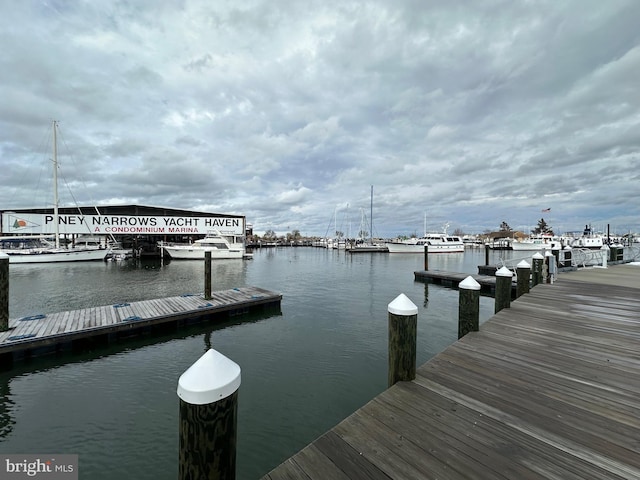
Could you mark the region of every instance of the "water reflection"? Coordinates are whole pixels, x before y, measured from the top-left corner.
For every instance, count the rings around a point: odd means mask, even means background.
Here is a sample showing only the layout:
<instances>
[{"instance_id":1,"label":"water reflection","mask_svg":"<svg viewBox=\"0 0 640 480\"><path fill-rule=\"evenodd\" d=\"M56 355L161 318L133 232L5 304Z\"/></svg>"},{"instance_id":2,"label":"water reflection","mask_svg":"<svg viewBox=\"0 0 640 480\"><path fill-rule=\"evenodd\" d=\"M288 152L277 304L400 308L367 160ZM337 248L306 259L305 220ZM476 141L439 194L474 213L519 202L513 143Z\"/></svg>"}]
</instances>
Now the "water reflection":
<instances>
[{"instance_id":1,"label":"water reflection","mask_svg":"<svg viewBox=\"0 0 640 480\"><path fill-rule=\"evenodd\" d=\"M15 404L11 397L10 383L8 379L1 378L0 381L0 439L7 437L13 430L15 424L15 420L12 414Z\"/></svg>"}]
</instances>

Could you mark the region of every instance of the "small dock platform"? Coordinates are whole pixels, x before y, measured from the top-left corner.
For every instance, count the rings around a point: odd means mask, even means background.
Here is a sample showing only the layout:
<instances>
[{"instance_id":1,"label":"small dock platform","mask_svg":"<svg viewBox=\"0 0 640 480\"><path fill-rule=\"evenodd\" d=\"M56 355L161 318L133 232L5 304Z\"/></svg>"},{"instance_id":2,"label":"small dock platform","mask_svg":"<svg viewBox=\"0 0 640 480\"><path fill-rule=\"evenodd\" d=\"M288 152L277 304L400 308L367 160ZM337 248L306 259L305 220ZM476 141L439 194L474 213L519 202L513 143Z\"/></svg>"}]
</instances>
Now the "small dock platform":
<instances>
[{"instance_id":1,"label":"small dock platform","mask_svg":"<svg viewBox=\"0 0 640 480\"><path fill-rule=\"evenodd\" d=\"M483 324L478 332L470 333L417 369L415 380L394 385L262 478L270 480L298 478L313 479L554 479L573 480L596 479L640 480L640 266L619 265L605 269L586 269L562 274L554 284L539 284Z\"/></svg>"},{"instance_id":2,"label":"small dock platform","mask_svg":"<svg viewBox=\"0 0 640 480\"><path fill-rule=\"evenodd\" d=\"M37 315L9 320L9 331L0 332L0 356L9 355L11 359L26 355L35 355L68 348L78 341L116 338L159 327L167 327L174 328L199 322L214 316L222 315L226 318L230 316L240 315L259 308L279 307L283 295L256 287L242 287L222 291L212 292L211 299L205 299L203 294L186 294L179 296L117 304L42 315Z\"/></svg>"},{"instance_id":3,"label":"small dock platform","mask_svg":"<svg viewBox=\"0 0 640 480\"><path fill-rule=\"evenodd\" d=\"M438 270L432 270L424 271L414 271L414 280L426 283L431 283L445 286L453 288L457 288L459 283L470 276L480 284L482 293L486 295L491 295L495 294L496 282L495 276L484 275L444 271ZM512 298L515 298L516 288L516 282L512 281Z\"/></svg>"}]
</instances>

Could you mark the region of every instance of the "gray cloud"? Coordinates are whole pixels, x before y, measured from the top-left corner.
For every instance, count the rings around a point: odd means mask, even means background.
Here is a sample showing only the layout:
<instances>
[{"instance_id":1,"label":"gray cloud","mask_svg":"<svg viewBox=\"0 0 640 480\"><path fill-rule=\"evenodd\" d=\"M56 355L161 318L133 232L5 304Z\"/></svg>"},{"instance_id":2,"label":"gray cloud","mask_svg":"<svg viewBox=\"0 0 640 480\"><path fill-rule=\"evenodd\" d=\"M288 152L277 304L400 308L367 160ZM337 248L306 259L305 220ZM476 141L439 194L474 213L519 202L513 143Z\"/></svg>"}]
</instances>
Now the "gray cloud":
<instances>
[{"instance_id":1,"label":"gray cloud","mask_svg":"<svg viewBox=\"0 0 640 480\"><path fill-rule=\"evenodd\" d=\"M431 229L445 222L472 233L497 228L503 220L514 226L535 224L544 208L553 208L545 220L558 229L579 230L587 223L609 223L625 230L640 230L638 191L640 32L635 24L640 15L640 4L634 0L545 2L488 1L447 3L422 0L355 2L254 1L247 3L196 0L154 2L22 2L0 5L5 27L0 33L3 101L0 105L1 210L37 206L33 201L51 202L34 191L44 186L50 150L50 120L59 119L64 138L60 165L78 200L99 203L135 203L243 214L257 231L299 229L303 234L323 236L337 209L358 225L362 208L368 215L370 187L374 186L374 223L377 234L388 236L421 231L425 212Z\"/></svg>"}]
</instances>

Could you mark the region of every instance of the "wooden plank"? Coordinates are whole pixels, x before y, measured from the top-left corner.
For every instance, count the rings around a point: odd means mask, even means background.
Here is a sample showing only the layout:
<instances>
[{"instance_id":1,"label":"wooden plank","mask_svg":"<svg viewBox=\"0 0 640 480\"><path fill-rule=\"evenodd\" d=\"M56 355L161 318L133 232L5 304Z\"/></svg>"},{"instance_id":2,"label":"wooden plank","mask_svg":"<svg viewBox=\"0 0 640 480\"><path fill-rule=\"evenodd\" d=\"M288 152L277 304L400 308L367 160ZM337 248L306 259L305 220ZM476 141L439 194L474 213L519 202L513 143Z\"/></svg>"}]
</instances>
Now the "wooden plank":
<instances>
[{"instance_id":1,"label":"wooden plank","mask_svg":"<svg viewBox=\"0 0 640 480\"><path fill-rule=\"evenodd\" d=\"M103 334L107 332L130 330L139 326L151 326L191 317L200 318L204 313L211 314L231 309L268 303L279 305L282 295L264 290L250 290L242 288L224 296L226 300L214 304L197 295L148 300L74 310L49 314L46 318L21 322L17 319L10 319L9 323L12 330L0 333L0 353L32 349L40 345ZM33 335L33 338L18 338L25 335ZM15 340L7 340L14 336Z\"/></svg>"},{"instance_id":2,"label":"wooden plank","mask_svg":"<svg viewBox=\"0 0 640 480\"><path fill-rule=\"evenodd\" d=\"M380 421L375 411L361 409L350 416L334 428L335 432L354 448L364 455L379 468L393 478L437 478L443 480L458 480L461 474L447 464L445 459L439 457L436 450L427 448L423 445L419 445L388 425Z\"/></svg>"},{"instance_id":3,"label":"wooden plank","mask_svg":"<svg viewBox=\"0 0 640 480\"><path fill-rule=\"evenodd\" d=\"M502 475L508 478L555 478L560 463L565 470L560 478L579 480L590 477L594 469L588 464L570 455L559 454L544 443L504 424L415 383L404 383L389 391L390 395L383 400L394 404L414 418L416 422L427 425L430 435L442 441L452 442L444 438L454 437L460 446L461 451L474 452L478 461L486 464L483 470L483 478L489 475Z\"/></svg>"},{"instance_id":4,"label":"wooden plank","mask_svg":"<svg viewBox=\"0 0 640 480\"><path fill-rule=\"evenodd\" d=\"M359 478L362 470L376 467L371 475L383 474L391 478L467 478L474 479L519 478L573 480L597 478L618 479L640 478L640 282L640 268L633 271L625 270L625 287L610 283L614 279L608 271L604 281L562 281L537 286L483 324L480 331L469 334L420 367L414 382L400 382L378 396L291 459L310 478L323 479L318 457L308 452L321 453L350 478ZM452 282L460 278L449 271L429 274ZM278 478L280 468L269 473L269 478ZM588 272L589 277L598 280L598 272ZM351 457L359 454L360 464Z\"/></svg>"}]
</instances>

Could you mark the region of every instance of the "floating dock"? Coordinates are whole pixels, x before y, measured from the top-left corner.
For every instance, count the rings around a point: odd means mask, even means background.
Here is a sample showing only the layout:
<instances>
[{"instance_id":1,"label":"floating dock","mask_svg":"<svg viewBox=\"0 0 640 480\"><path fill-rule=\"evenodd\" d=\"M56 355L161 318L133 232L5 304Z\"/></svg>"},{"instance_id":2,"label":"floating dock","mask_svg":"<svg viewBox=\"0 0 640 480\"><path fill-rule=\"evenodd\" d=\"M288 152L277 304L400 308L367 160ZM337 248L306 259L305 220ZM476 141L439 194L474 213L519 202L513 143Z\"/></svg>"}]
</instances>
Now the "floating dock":
<instances>
[{"instance_id":1,"label":"floating dock","mask_svg":"<svg viewBox=\"0 0 640 480\"><path fill-rule=\"evenodd\" d=\"M279 309L282 295L256 287L242 287L222 291L212 292L210 299L205 299L202 294L186 294L179 296L117 304L42 315L37 315L9 320L9 331L0 332L0 356L5 364L6 356L11 359L65 349L73 346L74 342L91 339L111 339L161 327L178 327L195 323L223 314L225 318L246 313L261 308L275 307Z\"/></svg>"},{"instance_id":2,"label":"floating dock","mask_svg":"<svg viewBox=\"0 0 640 480\"><path fill-rule=\"evenodd\" d=\"M414 271L414 280L426 283L431 283L445 286L453 288L457 288L460 282L470 276L480 284L481 292L486 295L494 295L496 286L496 277L487 275L474 274L434 270L423 271ZM515 298L516 288L516 282L512 281L512 298Z\"/></svg>"},{"instance_id":3,"label":"floating dock","mask_svg":"<svg viewBox=\"0 0 640 480\"><path fill-rule=\"evenodd\" d=\"M415 380L396 384L262 478L270 480L298 478L313 479L524 479L640 479L640 266L620 265L604 269L585 269L560 275L555 284L539 284L484 323L478 332L470 333L418 368Z\"/></svg>"}]
</instances>

